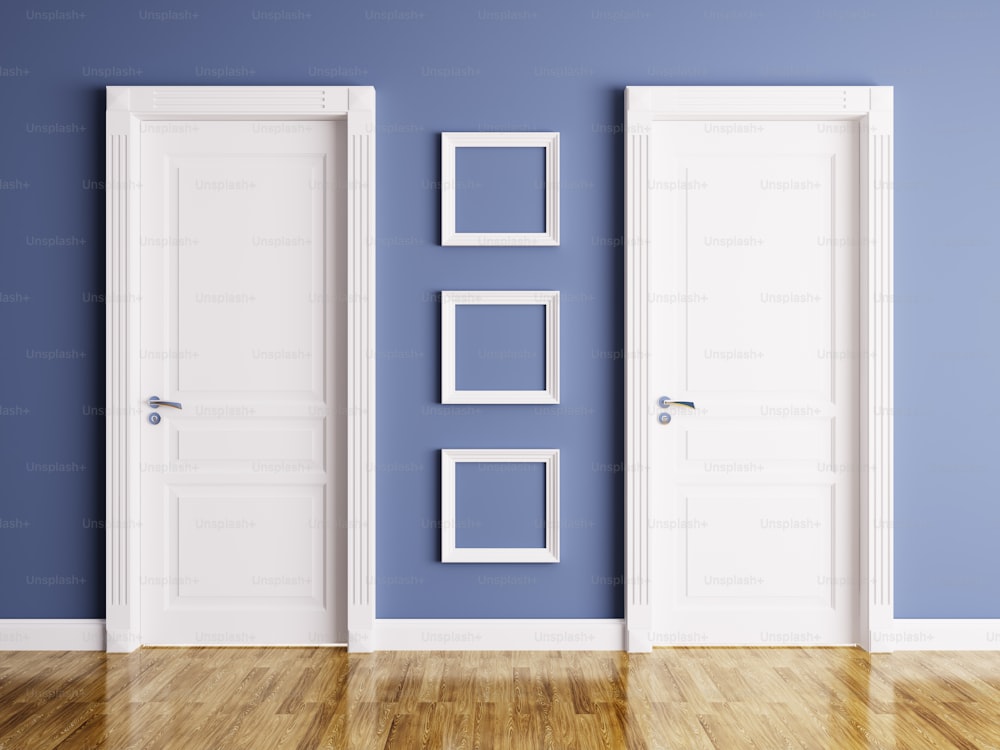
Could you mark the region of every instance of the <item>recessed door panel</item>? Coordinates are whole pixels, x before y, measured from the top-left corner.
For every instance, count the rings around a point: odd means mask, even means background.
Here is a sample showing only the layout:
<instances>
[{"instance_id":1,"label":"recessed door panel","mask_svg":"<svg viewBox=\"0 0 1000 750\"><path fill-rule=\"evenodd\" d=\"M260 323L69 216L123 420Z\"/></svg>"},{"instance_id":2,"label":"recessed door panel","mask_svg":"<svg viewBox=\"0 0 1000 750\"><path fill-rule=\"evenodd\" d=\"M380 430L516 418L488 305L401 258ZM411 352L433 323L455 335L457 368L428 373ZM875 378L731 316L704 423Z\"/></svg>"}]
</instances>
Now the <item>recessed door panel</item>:
<instances>
[{"instance_id":1,"label":"recessed door panel","mask_svg":"<svg viewBox=\"0 0 1000 750\"><path fill-rule=\"evenodd\" d=\"M182 391L264 392L297 392L322 397L323 304L321 295L323 280L325 183L323 154L247 154L169 157L166 167L177 200L170 203L179 241L176 257L176 289L169 302L177 305L175 335L192 355L179 360L178 385Z\"/></svg>"},{"instance_id":2,"label":"recessed door panel","mask_svg":"<svg viewBox=\"0 0 1000 750\"><path fill-rule=\"evenodd\" d=\"M682 490L687 525L678 554L685 557L684 597L704 606L717 605L730 606L733 601L748 607L804 607L830 605L832 514L830 494L817 487L765 487L733 485L715 489L711 495L694 488ZM730 543L733 537L741 540L737 546Z\"/></svg>"},{"instance_id":3,"label":"recessed door panel","mask_svg":"<svg viewBox=\"0 0 1000 750\"><path fill-rule=\"evenodd\" d=\"M181 487L176 490L172 499L177 544L170 564L176 567L177 590L169 599L168 609L203 606L206 601L218 606L270 608L287 613L290 606L315 609L323 606L323 560L324 512L322 491L315 487L304 488L274 485L263 489L251 486L213 487ZM292 536L303 543L290 549L285 541Z\"/></svg>"}]
</instances>

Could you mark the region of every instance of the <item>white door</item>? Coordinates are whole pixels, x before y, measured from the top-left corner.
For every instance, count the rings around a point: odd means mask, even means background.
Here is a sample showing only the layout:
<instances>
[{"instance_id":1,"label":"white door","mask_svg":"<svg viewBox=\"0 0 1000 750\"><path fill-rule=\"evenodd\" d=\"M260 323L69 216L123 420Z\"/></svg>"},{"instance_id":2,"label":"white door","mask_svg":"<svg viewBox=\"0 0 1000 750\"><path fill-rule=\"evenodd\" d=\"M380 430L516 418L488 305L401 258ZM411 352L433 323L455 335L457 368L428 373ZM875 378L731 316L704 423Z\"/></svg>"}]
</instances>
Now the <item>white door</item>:
<instances>
[{"instance_id":1,"label":"white door","mask_svg":"<svg viewBox=\"0 0 1000 750\"><path fill-rule=\"evenodd\" d=\"M654 644L833 644L857 642L859 554L858 546L859 480L859 123L855 121L703 121L655 121L650 132L648 285L650 419L670 414L669 423L655 422L649 433L649 512ZM660 397L694 402L696 409L657 406Z\"/></svg>"},{"instance_id":2,"label":"white door","mask_svg":"<svg viewBox=\"0 0 1000 750\"><path fill-rule=\"evenodd\" d=\"M345 403L346 391L346 225L344 193L345 121L230 120L226 121L145 121L142 126L140 231L141 321L140 383L142 398L179 403L183 408L141 406L141 612L144 644L346 643Z\"/></svg>"}]
</instances>

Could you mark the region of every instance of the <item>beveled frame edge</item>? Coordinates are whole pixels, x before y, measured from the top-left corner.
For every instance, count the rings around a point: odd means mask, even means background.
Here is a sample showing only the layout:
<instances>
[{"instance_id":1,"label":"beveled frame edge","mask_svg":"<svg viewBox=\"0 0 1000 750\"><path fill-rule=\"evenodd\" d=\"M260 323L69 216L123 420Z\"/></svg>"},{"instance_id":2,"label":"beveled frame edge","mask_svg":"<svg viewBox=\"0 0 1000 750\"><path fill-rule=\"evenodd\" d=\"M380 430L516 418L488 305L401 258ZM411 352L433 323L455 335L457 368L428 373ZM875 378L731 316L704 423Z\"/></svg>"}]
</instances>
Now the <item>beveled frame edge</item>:
<instances>
[{"instance_id":1,"label":"beveled frame edge","mask_svg":"<svg viewBox=\"0 0 1000 750\"><path fill-rule=\"evenodd\" d=\"M647 278L649 200L647 179L651 125L655 120L744 118L797 119L816 117L853 120L860 122L860 289L861 349L870 356L861 358L860 455L861 474L859 527L860 571L857 632L859 645L868 650L891 650L893 641L893 221L893 87L683 87L635 86L625 88L625 186L626 266L625 438L626 466L649 466L647 431L650 425L645 406L651 397L643 354L648 349ZM648 526L650 500L647 473L641 470L625 472L626 572L626 638L628 651L639 652L651 650L652 606L649 583L650 565Z\"/></svg>"},{"instance_id":2,"label":"beveled frame edge","mask_svg":"<svg viewBox=\"0 0 1000 750\"><path fill-rule=\"evenodd\" d=\"M482 290L478 291L441 291L441 404L558 404L560 398L559 291L505 291ZM473 304L486 305L543 305L545 309L545 388L538 390L457 390L456 385L456 306Z\"/></svg>"},{"instance_id":3,"label":"beveled frame edge","mask_svg":"<svg viewBox=\"0 0 1000 750\"><path fill-rule=\"evenodd\" d=\"M140 510L137 478L139 410L130 405L138 403L138 264L132 260L139 247L138 195L139 142L142 121L156 120L252 117L268 118L343 119L347 124L348 364L347 424L348 434L348 589L347 594L348 650L374 651L375 597L375 358L368 355L376 350L375 333L375 88L368 86L193 86L106 87L106 483L106 631L108 652L130 652L142 644L138 572Z\"/></svg>"},{"instance_id":4,"label":"beveled frame edge","mask_svg":"<svg viewBox=\"0 0 1000 750\"><path fill-rule=\"evenodd\" d=\"M560 202L559 179L559 132L441 132L441 245L446 246L559 246L559 210ZM456 149L460 147L485 147L492 148L515 147L540 147L545 149L545 232L458 232L456 228Z\"/></svg>"},{"instance_id":5,"label":"beveled frame edge","mask_svg":"<svg viewBox=\"0 0 1000 750\"><path fill-rule=\"evenodd\" d=\"M559 449L441 449L441 559L442 563L559 563ZM545 467L545 534L546 544L544 548L456 548L456 467L458 463L480 463L543 463Z\"/></svg>"}]
</instances>

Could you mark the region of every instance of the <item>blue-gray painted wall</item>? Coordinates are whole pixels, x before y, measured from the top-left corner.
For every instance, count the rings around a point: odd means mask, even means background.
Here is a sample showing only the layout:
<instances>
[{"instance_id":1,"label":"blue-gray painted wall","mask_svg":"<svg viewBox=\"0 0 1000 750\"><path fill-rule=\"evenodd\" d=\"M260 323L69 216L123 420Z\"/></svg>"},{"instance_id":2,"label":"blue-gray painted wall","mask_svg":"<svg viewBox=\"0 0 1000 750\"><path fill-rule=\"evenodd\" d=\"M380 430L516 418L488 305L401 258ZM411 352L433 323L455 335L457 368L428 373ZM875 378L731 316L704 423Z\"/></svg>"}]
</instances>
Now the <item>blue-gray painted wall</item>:
<instances>
[{"instance_id":1,"label":"blue-gray painted wall","mask_svg":"<svg viewBox=\"0 0 1000 750\"><path fill-rule=\"evenodd\" d=\"M863 1L635 2L556 0L511 5L425 0L171 3L57 1L3 4L0 16L0 618L96 618L104 615L104 85L257 85L375 85L378 111L378 614L383 617L620 617L623 613L623 87L627 85L895 85L896 413L896 614L903 617L1000 618L1000 519L995 424L1000 406L996 321L1000 312L1000 247L995 228L1000 152L997 139L1000 7L990 2ZM439 555L440 447L559 447L562 461L562 562L557 565L441 565ZM440 131L541 130L561 132L562 242L558 248L442 248L439 244ZM562 403L557 406L440 406L439 292L444 289L558 289L562 296Z\"/></svg>"}]
</instances>

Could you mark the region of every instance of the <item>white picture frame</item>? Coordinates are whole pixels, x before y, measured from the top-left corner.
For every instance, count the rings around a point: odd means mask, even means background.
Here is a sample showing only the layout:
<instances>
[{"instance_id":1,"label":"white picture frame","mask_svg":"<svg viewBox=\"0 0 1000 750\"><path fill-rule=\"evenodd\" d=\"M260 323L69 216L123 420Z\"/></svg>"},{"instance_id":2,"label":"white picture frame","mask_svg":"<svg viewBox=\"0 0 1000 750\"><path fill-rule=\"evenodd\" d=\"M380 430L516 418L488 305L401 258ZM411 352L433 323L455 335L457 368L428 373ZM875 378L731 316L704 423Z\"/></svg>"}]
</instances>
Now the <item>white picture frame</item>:
<instances>
[{"instance_id":1,"label":"white picture frame","mask_svg":"<svg viewBox=\"0 0 1000 750\"><path fill-rule=\"evenodd\" d=\"M559 291L441 291L441 403L446 404L559 404ZM545 309L545 388L536 390L489 390L457 389L456 384L457 341L456 336L456 308L460 305L542 305Z\"/></svg>"},{"instance_id":2,"label":"white picture frame","mask_svg":"<svg viewBox=\"0 0 1000 750\"><path fill-rule=\"evenodd\" d=\"M443 563L559 563L559 449L442 449L441 542ZM545 547L531 548L477 548L456 546L457 511L456 480L456 468L458 463L535 463L545 464Z\"/></svg>"},{"instance_id":3,"label":"white picture frame","mask_svg":"<svg viewBox=\"0 0 1000 750\"><path fill-rule=\"evenodd\" d=\"M442 132L441 137L441 245L449 246L559 246L559 132ZM456 191L457 187L456 162L456 149L461 147L490 148L543 148L545 152L545 232L459 232L456 228Z\"/></svg>"}]
</instances>

